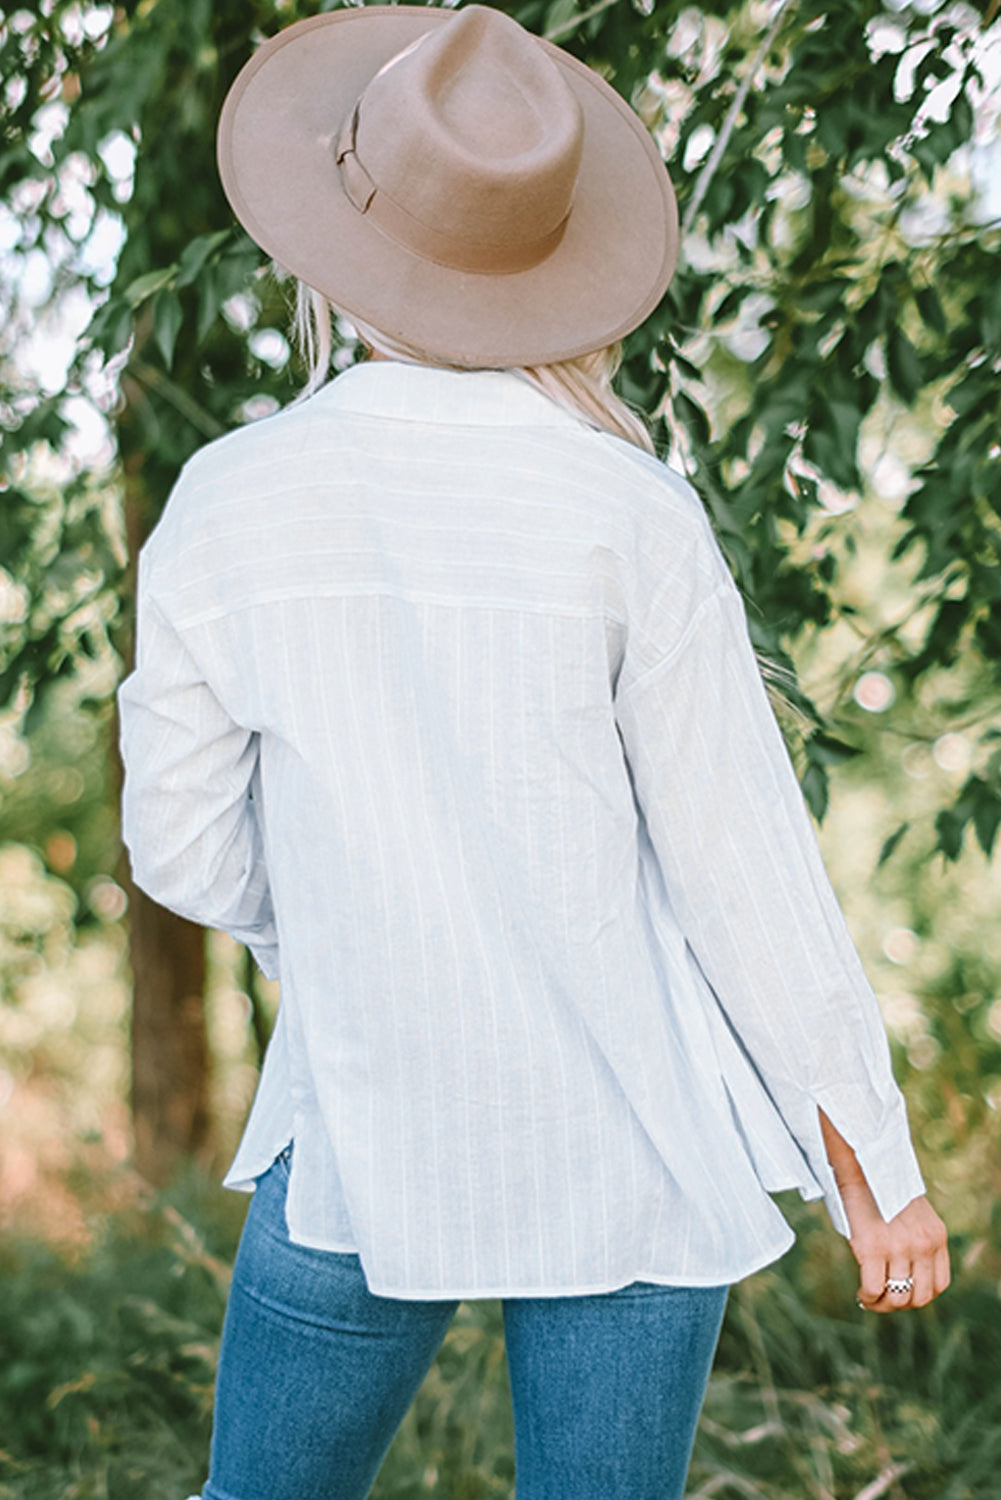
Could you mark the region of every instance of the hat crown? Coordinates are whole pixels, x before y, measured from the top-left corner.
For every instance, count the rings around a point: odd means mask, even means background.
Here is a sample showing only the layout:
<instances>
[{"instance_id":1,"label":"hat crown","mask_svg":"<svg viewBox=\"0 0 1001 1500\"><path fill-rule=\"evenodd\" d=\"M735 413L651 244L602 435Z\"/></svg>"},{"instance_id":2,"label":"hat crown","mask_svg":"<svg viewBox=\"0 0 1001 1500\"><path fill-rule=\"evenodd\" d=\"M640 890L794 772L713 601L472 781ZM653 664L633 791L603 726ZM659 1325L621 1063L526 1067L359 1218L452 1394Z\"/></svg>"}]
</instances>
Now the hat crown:
<instances>
[{"instance_id":1,"label":"hat crown","mask_svg":"<svg viewBox=\"0 0 1001 1500\"><path fill-rule=\"evenodd\" d=\"M421 227L463 246L481 246L515 254L520 260L538 244L541 258L555 248L556 236L570 213L584 141L581 108L558 68L535 39L504 13L473 5L457 13L390 60L368 84L356 106L355 153L375 191Z\"/></svg>"},{"instance_id":2,"label":"hat crown","mask_svg":"<svg viewBox=\"0 0 1001 1500\"><path fill-rule=\"evenodd\" d=\"M244 65L228 92L219 122L218 157L225 192L240 222L270 256L346 314L437 361L474 368L536 365L572 357L615 341L637 326L660 300L674 270L679 242L675 197L658 148L645 126L607 80L552 42L524 31L510 16L484 5L410 4L352 4L296 21L265 42Z\"/></svg>"}]
</instances>

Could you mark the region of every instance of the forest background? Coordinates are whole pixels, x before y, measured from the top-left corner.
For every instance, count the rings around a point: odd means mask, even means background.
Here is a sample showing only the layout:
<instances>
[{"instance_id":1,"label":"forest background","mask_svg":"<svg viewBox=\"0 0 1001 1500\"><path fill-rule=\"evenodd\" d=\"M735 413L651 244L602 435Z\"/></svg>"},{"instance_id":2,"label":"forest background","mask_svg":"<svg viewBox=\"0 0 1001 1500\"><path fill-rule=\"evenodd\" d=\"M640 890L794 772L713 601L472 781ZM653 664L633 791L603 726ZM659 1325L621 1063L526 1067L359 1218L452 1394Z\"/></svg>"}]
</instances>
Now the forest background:
<instances>
[{"instance_id":1,"label":"forest background","mask_svg":"<svg viewBox=\"0 0 1001 1500\"><path fill-rule=\"evenodd\" d=\"M600 69L643 116L669 162L683 217L683 265L661 309L628 341L621 389L653 418L659 448L700 490L747 602L752 633L786 699L781 720L839 897L884 1011L932 1198L950 1226L955 1284L917 1317L864 1318L854 1310L853 1261L818 1207L782 1200L800 1235L794 1252L734 1293L692 1470L692 1495L936 1500L995 1495L1001 1456L1001 882L994 857L1001 814L1001 180L998 3L748 0L695 7L638 0L530 2L502 7ZM244 1202L217 1189L249 1101L278 998L239 948L165 914L131 887L118 840L114 688L129 663L134 558L186 456L209 438L278 409L304 380L288 338L287 290L228 214L214 167L214 126L224 91L257 42L291 20L335 7L287 0L129 0L118 6L40 0L0 11L0 436L0 1103L1 1109L0 1496L181 1496L202 1478L221 1307ZM510 1494L511 1436L498 1308L464 1305L380 1476L377 1496ZM358 351L345 325L335 363L350 364Z\"/></svg>"}]
</instances>

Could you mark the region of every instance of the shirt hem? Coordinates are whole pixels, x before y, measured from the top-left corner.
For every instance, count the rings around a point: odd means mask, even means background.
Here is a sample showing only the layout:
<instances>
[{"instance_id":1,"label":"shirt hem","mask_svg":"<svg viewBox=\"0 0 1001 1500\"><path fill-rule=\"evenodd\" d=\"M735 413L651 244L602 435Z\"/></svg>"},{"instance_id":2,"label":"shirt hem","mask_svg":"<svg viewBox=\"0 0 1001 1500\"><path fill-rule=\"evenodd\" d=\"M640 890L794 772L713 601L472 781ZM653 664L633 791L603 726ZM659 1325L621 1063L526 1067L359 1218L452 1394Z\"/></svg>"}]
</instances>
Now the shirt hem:
<instances>
[{"instance_id":1,"label":"shirt hem","mask_svg":"<svg viewBox=\"0 0 1001 1500\"><path fill-rule=\"evenodd\" d=\"M690 1273L639 1271L608 1282L577 1284L570 1286L501 1286L449 1288L430 1288L400 1287L378 1282L365 1272L367 1288L371 1294L395 1300L448 1301L466 1301L524 1298L554 1298L603 1294L619 1291L639 1281L662 1286L695 1287L729 1286L767 1267L787 1252L795 1242L796 1235L787 1223L786 1232L776 1244L742 1268L701 1276ZM310 1237L297 1234L290 1229L289 1234L293 1243L304 1247L338 1253L360 1253L355 1249L334 1246Z\"/></svg>"},{"instance_id":2,"label":"shirt hem","mask_svg":"<svg viewBox=\"0 0 1001 1500\"><path fill-rule=\"evenodd\" d=\"M471 1301L516 1298L553 1298L603 1294L619 1291L637 1281L666 1286L699 1287L731 1285L760 1271L786 1254L796 1241L795 1233L777 1206L772 1204L783 1231L758 1254L748 1261L704 1275L689 1272L641 1271L626 1273L612 1281L567 1285L495 1286L479 1287L405 1287L379 1282L371 1278L355 1243L339 1243L330 1238L304 1232L285 1220L290 1241L297 1246L332 1254L346 1254L358 1256L370 1294L401 1301ZM291 1131L283 1144L261 1156L262 1165L236 1173L237 1157L221 1184L229 1190L252 1193L256 1190L257 1181L270 1167L275 1157L294 1138ZM823 1196L823 1188L812 1177L809 1186L800 1180L783 1181L780 1188L798 1188L804 1199L813 1200ZM765 1192L780 1190L775 1186Z\"/></svg>"}]
</instances>

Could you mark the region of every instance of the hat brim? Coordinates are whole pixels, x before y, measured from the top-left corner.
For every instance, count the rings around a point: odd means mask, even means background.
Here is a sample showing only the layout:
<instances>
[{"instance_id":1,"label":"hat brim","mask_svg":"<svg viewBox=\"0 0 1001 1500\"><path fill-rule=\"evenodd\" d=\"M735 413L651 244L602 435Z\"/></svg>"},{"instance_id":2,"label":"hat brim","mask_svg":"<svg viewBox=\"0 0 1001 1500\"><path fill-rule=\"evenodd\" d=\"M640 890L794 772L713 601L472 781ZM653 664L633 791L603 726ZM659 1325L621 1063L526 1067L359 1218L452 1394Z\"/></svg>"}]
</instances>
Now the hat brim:
<instances>
[{"instance_id":1,"label":"hat brim","mask_svg":"<svg viewBox=\"0 0 1001 1500\"><path fill-rule=\"evenodd\" d=\"M461 366L504 367L555 362L613 343L639 325L661 300L677 263L678 219L674 191L655 144L638 117L599 75L561 49L542 40L578 100L584 119L583 151L572 212L562 241L549 257L531 269L502 274L463 272L424 259L388 237L350 202L343 190L333 153L340 127L367 84L391 57L454 14L447 9L397 5L351 8L292 23L260 48L236 77L221 112L217 143L220 176L230 204L246 231L284 268L325 295L338 308L433 357Z\"/></svg>"}]
</instances>

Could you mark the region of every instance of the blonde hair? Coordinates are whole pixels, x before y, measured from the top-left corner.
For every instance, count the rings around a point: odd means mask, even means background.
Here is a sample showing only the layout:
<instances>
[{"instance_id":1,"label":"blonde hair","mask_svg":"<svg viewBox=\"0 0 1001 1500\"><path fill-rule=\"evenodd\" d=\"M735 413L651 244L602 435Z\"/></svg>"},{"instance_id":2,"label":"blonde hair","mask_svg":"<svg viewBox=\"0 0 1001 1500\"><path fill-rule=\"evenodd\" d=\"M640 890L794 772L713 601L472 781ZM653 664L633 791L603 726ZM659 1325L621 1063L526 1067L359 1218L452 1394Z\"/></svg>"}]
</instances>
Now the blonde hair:
<instances>
[{"instance_id":1,"label":"blonde hair","mask_svg":"<svg viewBox=\"0 0 1001 1500\"><path fill-rule=\"evenodd\" d=\"M620 342L570 359L545 364L514 367L530 382L573 415L652 454L655 450L645 422L615 391L612 383L623 356ZM333 321L337 311L325 296L301 281L297 282L294 321L294 336L309 373L302 397L312 395L328 378L333 349ZM402 361L456 369L464 368L430 356L420 349L390 337L348 313L348 319L364 344L376 353Z\"/></svg>"}]
</instances>

